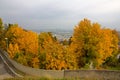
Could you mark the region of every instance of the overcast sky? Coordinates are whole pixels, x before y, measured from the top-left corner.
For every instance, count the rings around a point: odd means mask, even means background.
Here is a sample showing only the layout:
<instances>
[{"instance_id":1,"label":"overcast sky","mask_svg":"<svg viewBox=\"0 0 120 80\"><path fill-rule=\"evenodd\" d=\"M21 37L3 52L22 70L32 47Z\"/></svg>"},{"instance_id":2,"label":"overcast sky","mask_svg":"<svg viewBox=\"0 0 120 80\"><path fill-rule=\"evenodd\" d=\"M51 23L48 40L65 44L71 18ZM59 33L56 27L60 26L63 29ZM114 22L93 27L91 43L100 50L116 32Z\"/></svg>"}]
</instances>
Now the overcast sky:
<instances>
[{"instance_id":1,"label":"overcast sky","mask_svg":"<svg viewBox=\"0 0 120 80\"><path fill-rule=\"evenodd\" d=\"M73 29L75 25L77 25L79 21L85 18L87 18L93 22L98 22L102 27L106 27L114 29L120 30L120 0L0 0L0 17L3 19L4 23L17 23L24 28L29 29L67 29Z\"/></svg>"}]
</instances>

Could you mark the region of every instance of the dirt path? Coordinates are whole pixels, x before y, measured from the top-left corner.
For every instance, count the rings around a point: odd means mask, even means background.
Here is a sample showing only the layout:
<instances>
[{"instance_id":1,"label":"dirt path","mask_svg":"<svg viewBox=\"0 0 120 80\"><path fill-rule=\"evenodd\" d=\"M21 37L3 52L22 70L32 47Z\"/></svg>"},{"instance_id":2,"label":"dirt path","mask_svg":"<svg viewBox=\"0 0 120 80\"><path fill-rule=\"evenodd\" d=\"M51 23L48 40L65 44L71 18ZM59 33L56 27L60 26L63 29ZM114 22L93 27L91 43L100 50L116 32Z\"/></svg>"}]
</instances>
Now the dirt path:
<instances>
[{"instance_id":1,"label":"dirt path","mask_svg":"<svg viewBox=\"0 0 120 80\"><path fill-rule=\"evenodd\" d=\"M2 80L8 78L12 78L12 77L7 71L5 68L5 66L2 61L0 56L0 80Z\"/></svg>"}]
</instances>

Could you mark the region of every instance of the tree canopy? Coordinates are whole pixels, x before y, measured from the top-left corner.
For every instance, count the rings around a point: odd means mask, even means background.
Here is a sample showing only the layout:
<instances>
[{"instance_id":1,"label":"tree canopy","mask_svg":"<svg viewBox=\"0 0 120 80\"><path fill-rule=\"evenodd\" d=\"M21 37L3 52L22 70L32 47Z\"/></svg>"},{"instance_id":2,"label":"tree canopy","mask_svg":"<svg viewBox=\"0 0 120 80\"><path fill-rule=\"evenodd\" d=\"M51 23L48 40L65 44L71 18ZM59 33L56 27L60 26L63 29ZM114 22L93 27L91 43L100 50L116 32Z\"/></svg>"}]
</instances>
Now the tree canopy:
<instances>
[{"instance_id":1,"label":"tree canopy","mask_svg":"<svg viewBox=\"0 0 120 80\"><path fill-rule=\"evenodd\" d=\"M9 55L10 58L26 66L29 66L34 68L58 70L67 69L78 69L82 68L86 66L98 69L99 68L103 66L104 63L109 64L109 61L116 63L113 60L120 50L118 48L118 41L119 43L118 36L118 32L115 30L114 30L107 28L102 28L100 24L98 23L93 23L89 20L88 19L84 19L78 23L79 24L75 26L74 29L73 35L71 36L69 40L64 40L61 42L55 37L53 36L51 32L45 32L37 33L30 30L26 30L21 27L17 24L9 24L7 28L3 29L4 26L1 17L0 20L0 47L7 51Z\"/></svg>"}]
</instances>

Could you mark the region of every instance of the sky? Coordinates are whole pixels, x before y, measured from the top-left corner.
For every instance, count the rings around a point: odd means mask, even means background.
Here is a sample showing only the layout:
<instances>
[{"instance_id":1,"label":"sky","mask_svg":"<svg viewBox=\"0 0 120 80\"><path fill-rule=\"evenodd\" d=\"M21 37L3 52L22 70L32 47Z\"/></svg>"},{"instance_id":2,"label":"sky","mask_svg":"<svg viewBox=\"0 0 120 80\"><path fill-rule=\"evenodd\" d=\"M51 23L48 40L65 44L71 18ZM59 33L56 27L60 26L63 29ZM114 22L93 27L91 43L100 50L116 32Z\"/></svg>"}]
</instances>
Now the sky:
<instances>
[{"instance_id":1,"label":"sky","mask_svg":"<svg viewBox=\"0 0 120 80\"><path fill-rule=\"evenodd\" d=\"M74 28L79 22L85 18L89 19L92 22L98 22L103 27L120 30L120 0L0 0L0 16L3 20L3 22L7 24L10 23L16 23L20 25L22 27L26 29L38 29L36 30L43 29L66 29L70 30Z\"/></svg>"}]
</instances>

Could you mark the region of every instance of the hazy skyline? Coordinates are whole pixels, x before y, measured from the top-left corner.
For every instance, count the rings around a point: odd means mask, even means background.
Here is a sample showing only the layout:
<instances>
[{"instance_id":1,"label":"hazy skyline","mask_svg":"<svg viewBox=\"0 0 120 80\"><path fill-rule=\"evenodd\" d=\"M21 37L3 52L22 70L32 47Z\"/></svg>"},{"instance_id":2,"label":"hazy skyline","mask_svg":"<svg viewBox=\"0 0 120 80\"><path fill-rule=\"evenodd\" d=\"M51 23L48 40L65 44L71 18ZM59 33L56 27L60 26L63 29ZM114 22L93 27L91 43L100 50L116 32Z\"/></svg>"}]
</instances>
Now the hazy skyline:
<instances>
[{"instance_id":1,"label":"hazy skyline","mask_svg":"<svg viewBox=\"0 0 120 80\"><path fill-rule=\"evenodd\" d=\"M120 11L120 0L0 0L0 17L3 19L4 23L17 23L22 27L28 29L73 29L75 25L77 25L79 21L85 18L87 18L93 22L98 22L103 27L105 27L119 30L120 32L120 26L119 28L120 22L120 15L119 17Z\"/></svg>"}]
</instances>

